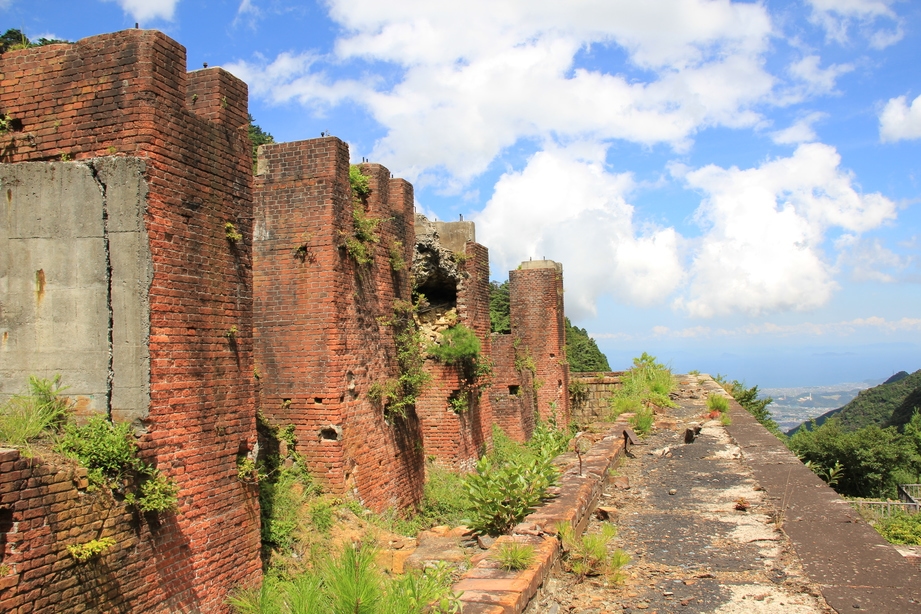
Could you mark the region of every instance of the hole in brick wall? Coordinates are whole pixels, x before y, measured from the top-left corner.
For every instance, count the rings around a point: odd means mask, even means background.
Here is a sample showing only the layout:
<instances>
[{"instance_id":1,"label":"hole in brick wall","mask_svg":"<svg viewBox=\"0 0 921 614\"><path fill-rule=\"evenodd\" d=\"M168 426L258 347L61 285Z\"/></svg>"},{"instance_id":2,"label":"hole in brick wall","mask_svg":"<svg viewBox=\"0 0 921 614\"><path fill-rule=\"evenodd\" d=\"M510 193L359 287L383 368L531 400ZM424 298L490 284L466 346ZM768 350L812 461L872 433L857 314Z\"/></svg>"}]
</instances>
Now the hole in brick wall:
<instances>
[{"instance_id":1,"label":"hole in brick wall","mask_svg":"<svg viewBox=\"0 0 921 614\"><path fill-rule=\"evenodd\" d=\"M550 358L554 358L555 356L555 354L554 353L550 353Z\"/></svg>"},{"instance_id":2,"label":"hole in brick wall","mask_svg":"<svg viewBox=\"0 0 921 614\"><path fill-rule=\"evenodd\" d=\"M291 405L293 401L289 398L283 398L282 401L282 406L284 409L288 409Z\"/></svg>"},{"instance_id":3,"label":"hole in brick wall","mask_svg":"<svg viewBox=\"0 0 921 614\"><path fill-rule=\"evenodd\" d=\"M21 132L23 129L23 124L21 119L17 118L11 118L8 122L8 126L9 130L16 132Z\"/></svg>"},{"instance_id":4,"label":"hole in brick wall","mask_svg":"<svg viewBox=\"0 0 921 614\"><path fill-rule=\"evenodd\" d=\"M425 296L429 304L432 308L439 307L451 308L456 306L457 300L457 284L456 280L445 277L435 279L431 278L421 285L417 287L417 292Z\"/></svg>"},{"instance_id":5,"label":"hole in brick wall","mask_svg":"<svg viewBox=\"0 0 921 614\"><path fill-rule=\"evenodd\" d=\"M321 439L331 441L337 441L341 440L341 428L334 425L332 425L321 428L319 434Z\"/></svg>"},{"instance_id":6,"label":"hole in brick wall","mask_svg":"<svg viewBox=\"0 0 921 614\"><path fill-rule=\"evenodd\" d=\"M323 402L323 398L321 397L315 397L314 400L315 404L322 404Z\"/></svg>"},{"instance_id":7,"label":"hole in brick wall","mask_svg":"<svg viewBox=\"0 0 921 614\"><path fill-rule=\"evenodd\" d=\"M519 394L520 390L520 386L518 385L509 385L508 388L509 395L513 396L517 396Z\"/></svg>"},{"instance_id":8,"label":"hole in brick wall","mask_svg":"<svg viewBox=\"0 0 921 614\"><path fill-rule=\"evenodd\" d=\"M11 532L13 528L13 510L10 508L0 508L0 562L2 562L5 554L7 539L7 534Z\"/></svg>"}]
</instances>

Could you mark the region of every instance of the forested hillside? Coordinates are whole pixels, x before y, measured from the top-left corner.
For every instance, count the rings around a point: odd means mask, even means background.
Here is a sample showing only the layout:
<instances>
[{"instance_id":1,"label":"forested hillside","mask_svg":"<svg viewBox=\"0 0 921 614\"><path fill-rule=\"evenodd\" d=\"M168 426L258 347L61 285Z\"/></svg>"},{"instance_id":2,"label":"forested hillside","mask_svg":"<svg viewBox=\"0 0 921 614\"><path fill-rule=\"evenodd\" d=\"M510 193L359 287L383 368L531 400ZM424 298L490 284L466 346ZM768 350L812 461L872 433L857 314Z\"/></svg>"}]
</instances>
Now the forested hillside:
<instances>
[{"instance_id":1,"label":"forested hillside","mask_svg":"<svg viewBox=\"0 0 921 614\"><path fill-rule=\"evenodd\" d=\"M840 428L845 431L855 431L867 426L873 425L881 427L894 426L901 427L909 422L914 411L921 408L921 369L909 375L907 372L899 372L880 385L860 392L857 397L844 406L826 413L816 418L815 423L819 427L832 417L838 418ZM801 425L790 431L791 436L805 425Z\"/></svg>"}]
</instances>

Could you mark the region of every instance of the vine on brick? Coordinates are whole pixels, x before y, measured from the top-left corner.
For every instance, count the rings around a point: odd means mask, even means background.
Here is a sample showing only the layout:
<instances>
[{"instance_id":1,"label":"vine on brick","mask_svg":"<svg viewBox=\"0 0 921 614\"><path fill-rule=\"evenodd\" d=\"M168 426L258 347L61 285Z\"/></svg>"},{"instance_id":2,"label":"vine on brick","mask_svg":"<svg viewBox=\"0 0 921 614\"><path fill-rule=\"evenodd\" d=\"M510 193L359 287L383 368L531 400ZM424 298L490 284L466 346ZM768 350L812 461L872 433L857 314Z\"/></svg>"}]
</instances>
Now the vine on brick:
<instances>
[{"instance_id":1,"label":"vine on brick","mask_svg":"<svg viewBox=\"0 0 921 614\"><path fill-rule=\"evenodd\" d=\"M386 417L400 416L405 417L409 409L414 407L419 395L430 380L430 376L424 369L425 354L423 337L414 320L416 306L407 301L397 300L394 304L393 319L385 324L393 327L399 373L398 378L390 378L380 382L374 382L369 389L368 396L376 403L382 406Z\"/></svg>"}]
</instances>

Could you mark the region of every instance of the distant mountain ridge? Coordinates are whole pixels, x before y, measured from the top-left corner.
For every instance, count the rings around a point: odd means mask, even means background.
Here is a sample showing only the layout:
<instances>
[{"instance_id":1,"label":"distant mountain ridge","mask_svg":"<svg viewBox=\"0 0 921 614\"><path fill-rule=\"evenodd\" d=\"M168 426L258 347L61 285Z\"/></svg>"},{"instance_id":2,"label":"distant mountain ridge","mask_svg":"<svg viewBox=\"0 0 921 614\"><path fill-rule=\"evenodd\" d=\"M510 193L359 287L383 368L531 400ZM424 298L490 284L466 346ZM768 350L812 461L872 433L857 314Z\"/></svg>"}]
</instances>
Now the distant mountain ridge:
<instances>
[{"instance_id":1,"label":"distant mountain ridge","mask_svg":"<svg viewBox=\"0 0 921 614\"><path fill-rule=\"evenodd\" d=\"M845 431L854 431L869 425L876 425L883 428L890 426L902 426L908 422L915 410L921 409L921 369L911 374L901 370L879 385L859 392L857 397L842 407L825 413L815 419L816 426L820 426L831 417L837 417ZM804 426L802 424L787 433L791 435Z\"/></svg>"}]
</instances>

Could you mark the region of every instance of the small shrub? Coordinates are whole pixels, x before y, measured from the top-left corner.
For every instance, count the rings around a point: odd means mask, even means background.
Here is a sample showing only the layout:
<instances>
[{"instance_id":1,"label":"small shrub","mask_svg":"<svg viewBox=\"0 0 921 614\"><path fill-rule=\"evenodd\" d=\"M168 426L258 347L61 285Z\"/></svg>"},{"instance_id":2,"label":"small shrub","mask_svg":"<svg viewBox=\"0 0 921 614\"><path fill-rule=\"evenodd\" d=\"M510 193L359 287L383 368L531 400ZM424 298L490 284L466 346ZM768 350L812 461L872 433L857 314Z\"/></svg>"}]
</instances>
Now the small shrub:
<instances>
[{"instance_id":1,"label":"small shrub","mask_svg":"<svg viewBox=\"0 0 921 614\"><path fill-rule=\"evenodd\" d=\"M443 332L439 343L429 346L428 351L436 360L448 365L462 365L475 363L479 356L481 349L479 340L474 332L463 324L458 324Z\"/></svg>"},{"instance_id":2,"label":"small shrub","mask_svg":"<svg viewBox=\"0 0 921 614\"><path fill-rule=\"evenodd\" d=\"M729 403L726 397L717 393L709 393L706 403L707 410L718 411L722 413L729 411Z\"/></svg>"},{"instance_id":3,"label":"small shrub","mask_svg":"<svg viewBox=\"0 0 921 614\"><path fill-rule=\"evenodd\" d=\"M578 380L572 379L569 384L568 389L570 400L574 405L580 405L586 402L588 398L589 387L586 383Z\"/></svg>"},{"instance_id":4,"label":"small shrub","mask_svg":"<svg viewBox=\"0 0 921 614\"><path fill-rule=\"evenodd\" d=\"M391 269L395 272L403 271L406 267L406 263L403 254L403 243L395 239L391 244L389 250L388 249Z\"/></svg>"},{"instance_id":5,"label":"small shrub","mask_svg":"<svg viewBox=\"0 0 921 614\"><path fill-rule=\"evenodd\" d=\"M535 559L535 552L532 545L514 541L501 544L497 552L496 557L502 568L508 571L517 571L526 569L532 565Z\"/></svg>"},{"instance_id":6,"label":"small shrub","mask_svg":"<svg viewBox=\"0 0 921 614\"><path fill-rule=\"evenodd\" d=\"M141 484L139 489L140 495L137 499L137 507L142 512L174 512L178 510L178 498L179 486L156 469L150 469L149 475Z\"/></svg>"},{"instance_id":7,"label":"small shrub","mask_svg":"<svg viewBox=\"0 0 921 614\"><path fill-rule=\"evenodd\" d=\"M83 544L70 545L66 546L72 558L78 562L83 563L95 558L116 545L116 540L110 536L96 540L92 540Z\"/></svg>"},{"instance_id":8,"label":"small shrub","mask_svg":"<svg viewBox=\"0 0 921 614\"><path fill-rule=\"evenodd\" d=\"M549 458L512 459L497 467L485 456L477 462L476 471L465 479L465 486L472 506L470 527L478 532L493 535L503 534L520 521L545 498L548 488L556 482L559 473Z\"/></svg>"}]
</instances>

